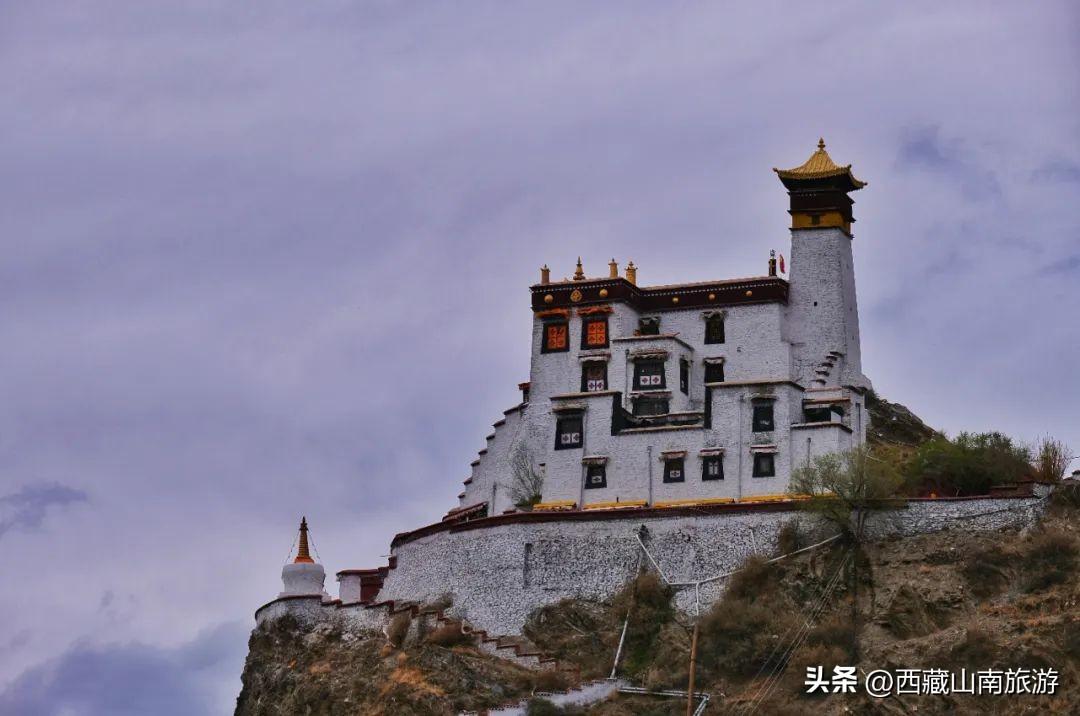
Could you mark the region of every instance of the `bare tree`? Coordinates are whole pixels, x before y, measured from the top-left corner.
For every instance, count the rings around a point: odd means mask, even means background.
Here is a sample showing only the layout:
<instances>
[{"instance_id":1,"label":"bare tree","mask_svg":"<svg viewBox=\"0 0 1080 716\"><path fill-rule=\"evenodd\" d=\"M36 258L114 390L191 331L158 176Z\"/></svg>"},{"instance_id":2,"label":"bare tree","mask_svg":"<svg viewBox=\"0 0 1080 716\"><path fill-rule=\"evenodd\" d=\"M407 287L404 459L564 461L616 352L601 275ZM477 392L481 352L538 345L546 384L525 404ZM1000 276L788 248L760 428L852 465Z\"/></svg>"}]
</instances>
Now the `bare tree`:
<instances>
[{"instance_id":1,"label":"bare tree","mask_svg":"<svg viewBox=\"0 0 1080 716\"><path fill-rule=\"evenodd\" d=\"M509 464L512 482L511 487L511 494L516 506L523 509L528 509L542 500L543 475L534 468L531 454L523 441L519 441L511 450L509 457Z\"/></svg>"},{"instance_id":2,"label":"bare tree","mask_svg":"<svg viewBox=\"0 0 1080 716\"><path fill-rule=\"evenodd\" d=\"M1064 476L1069 465L1075 457L1064 443L1046 435L1036 445L1033 466L1037 479L1048 482L1058 482Z\"/></svg>"},{"instance_id":3,"label":"bare tree","mask_svg":"<svg viewBox=\"0 0 1080 716\"><path fill-rule=\"evenodd\" d=\"M895 496L903 482L903 478L891 463L877 458L864 446L844 453L833 453L817 457L809 464L795 471L791 483L792 491L810 496L807 508L820 514L858 542L862 542L869 509Z\"/></svg>"},{"instance_id":4,"label":"bare tree","mask_svg":"<svg viewBox=\"0 0 1080 716\"><path fill-rule=\"evenodd\" d=\"M868 447L863 446L843 453L821 455L792 475L791 491L811 496L805 506L837 526L848 539L854 541L854 556L847 570L847 579L852 592L851 609L852 631L851 654L857 659L860 616L859 587L861 570L872 574L872 567L862 548L867 520L871 511L894 498L903 484L903 478L892 462L876 458ZM872 575L868 581L872 606L874 599Z\"/></svg>"}]
</instances>

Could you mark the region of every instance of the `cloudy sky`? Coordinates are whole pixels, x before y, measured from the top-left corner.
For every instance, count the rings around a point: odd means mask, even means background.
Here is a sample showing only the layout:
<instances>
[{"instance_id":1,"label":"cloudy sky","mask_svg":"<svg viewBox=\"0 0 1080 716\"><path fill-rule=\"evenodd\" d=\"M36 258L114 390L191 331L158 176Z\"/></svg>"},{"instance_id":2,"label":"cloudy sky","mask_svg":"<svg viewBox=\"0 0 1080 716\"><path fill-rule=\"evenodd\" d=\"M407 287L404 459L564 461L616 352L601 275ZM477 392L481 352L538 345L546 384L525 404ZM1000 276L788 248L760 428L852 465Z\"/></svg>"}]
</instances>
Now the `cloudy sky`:
<instances>
[{"instance_id":1,"label":"cloudy sky","mask_svg":"<svg viewBox=\"0 0 1080 716\"><path fill-rule=\"evenodd\" d=\"M801 164L823 134L833 157L871 183L857 198L856 254L865 365L879 392L947 431L1000 429L1026 441L1051 433L1080 448L1080 81L1080 13L1068 3L746 3L419 3L369 2L151 3L0 3L0 598L0 713L215 715L232 711L253 610L280 590L279 571L303 512L328 571L381 564L393 533L438 519L453 504L475 452L528 373L528 287L545 261L562 277L580 254L589 273L602 274L609 258L636 261L644 284L761 275L771 247L787 253L786 196L770 168Z\"/></svg>"}]
</instances>

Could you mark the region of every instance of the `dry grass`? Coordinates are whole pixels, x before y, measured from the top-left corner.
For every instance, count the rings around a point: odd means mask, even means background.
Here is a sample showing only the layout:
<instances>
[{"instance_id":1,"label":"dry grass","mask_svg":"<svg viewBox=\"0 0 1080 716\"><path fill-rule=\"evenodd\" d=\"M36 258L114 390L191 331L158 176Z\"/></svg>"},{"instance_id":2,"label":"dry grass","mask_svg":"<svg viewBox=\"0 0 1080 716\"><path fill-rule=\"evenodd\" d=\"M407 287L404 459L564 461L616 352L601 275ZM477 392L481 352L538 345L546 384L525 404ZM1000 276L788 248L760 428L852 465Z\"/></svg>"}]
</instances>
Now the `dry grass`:
<instances>
[{"instance_id":1,"label":"dry grass","mask_svg":"<svg viewBox=\"0 0 1080 716\"><path fill-rule=\"evenodd\" d=\"M394 616L388 624L386 628L386 634L388 642L395 648L401 648L406 637L412 621L411 615L407 612L403 612Z\"/></svg>"},{"instance_id":2,"label":"dry grass","mask_svg":"<svg viewBox=\"0 0 1080 716\"><path fill-rule=\"evenodd\" d=\"M987 632L975 627L967 629L964 638L955 644L940 657L938 662L944 667L965 667L970 669L987 668L994 664L1001 648Z\"/></svg>"},{"instance_id":3,"label":"dry grass","mask_svg":"<svg viewBox=\"0 0 1080 716\"><path fill-rule=\"evenodd\" d=\"M1009 577L1009 570L1014 558L1000 546L996 544L971 552L959 570L973 593L980 598L985 598L998 594L1007 584Z\"/></svg>"},{"instance_id":4,"label":"dry grass","mask_svg":"<svg viewBox=\"0 0 1080 716\"><path fill-rule=\"evenodd\" d=\"M440 626L426 636L426 641L437 646L448 647L463 645L472 645L475 641L474 635L462 633L461 624L457 622L450 622Z\"/></svg>"},{"instance_id":5,"label":"dry grass","mask_svg":"<svg viewBox=\"0 0 1080 716\"><path fill-rule=\"evenodd\" d=\"M549 692L565 691L569 686L570 682L567 675L555 669L545 669L536 673L533 679L533 686L536 691Z\"/></svg>"},{"instance_id":6,"label":"dry grass","mask_svg":"<svg viewBox=\"0 0 1080 716\"><path fill-rule=\"evenodd\" d=\"M1075 575L1078 551L1075 538L1069 533L1059 530L1039 532L1027 543L1022 563L1024 576L1023 588L1027 593L1040 591L1059 584L1064 584Z\"/></svg>"},{"instance_id":7,"label":"dry grass","mask_svg":"<svg viewBox=\"0 0 1080 716\"><path fill-rule=\"evenodd\" d=\"M789 554L798 550L805 546L797 521L791 520L784 524L778 534L777 552L777 556Z\"/></svg>"}]
</instances>

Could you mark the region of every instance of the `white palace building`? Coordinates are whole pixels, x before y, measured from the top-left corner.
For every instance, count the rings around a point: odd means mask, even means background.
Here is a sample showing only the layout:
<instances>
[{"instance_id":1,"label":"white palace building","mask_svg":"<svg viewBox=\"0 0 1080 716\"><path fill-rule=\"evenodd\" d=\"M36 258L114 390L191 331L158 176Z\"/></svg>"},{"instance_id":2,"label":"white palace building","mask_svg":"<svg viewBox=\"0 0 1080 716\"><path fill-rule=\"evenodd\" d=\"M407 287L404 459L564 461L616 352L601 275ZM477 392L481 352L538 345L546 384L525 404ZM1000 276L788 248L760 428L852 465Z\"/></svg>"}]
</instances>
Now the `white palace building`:
<instances>
[{"instance_id":1,"label":"white palace building","mask_svg":"<svg viewBox=\"0 0 1080 716\"><path fill-rule=\"evenodd\" d=\"M522 402L506 411L478 456L450 519L491 516L518 509L525 485L538 485L531 509L561 511L676 506L777 498L786 494L792 470L816 455L849 449L864 442L868 422L863 398L871 383L862 372L852 244L852 192L867 185L853 176L850 166L835 165L821 140L816 151L799 168L775 170L790 196L791 234L790 279L778 276L776 256L770 257L766 276L658 286L639 286L632 261L621 276L613 259L606 277L586 277L579 260L572 279L553 282L545 265L538 283L530 287L533 319L530 381L521 385Z\"/></svg>"},{"instance_id":2,"label":"white palace building","mask_svg":"<svg viewBox=\"0 0 1080 716\"><path fill-rule=\"evenodd\" d=\"M259 625L286 614L312 621L332 619L375 631L404 609L420 616L422 605L451 604L446 615L483 632L482 645L507 650L497 635L516 635L537 608L567 598L608 599L633 577L645 550L653 564L686 588L676 594L676 604L683 611L712 603L723 591L722 579L750 555L771 552L782 528L798 516L797 496L789 495L792 470L816 456L857 447L865 441L869 418L865 405L870 385L862 370L852 251L852 192L865 186L847 167L834 164L822 143L803 166L776 172L789 193L791 218L790 278L784 279L779 257L769 259L766 276L663 286L639 286L632 262L621 276L613 260L606 277L589 278L580 265L571 279L553 282L545 266L531 292L533 321L530 381L521 385L522 400L497 421L454 508L439 521L394 536L386 566L338 571L339 597L323 592L324 570L308 553L306 521L301 526L297 558L282 571L284 591L255 613ZM943 529L961 518L967 527L993 530L1031 523L1044 503L1045 491L1019 490L983 498L910 500L871 528L878 534L916 534Z\"/></svg>"}]
</instances>

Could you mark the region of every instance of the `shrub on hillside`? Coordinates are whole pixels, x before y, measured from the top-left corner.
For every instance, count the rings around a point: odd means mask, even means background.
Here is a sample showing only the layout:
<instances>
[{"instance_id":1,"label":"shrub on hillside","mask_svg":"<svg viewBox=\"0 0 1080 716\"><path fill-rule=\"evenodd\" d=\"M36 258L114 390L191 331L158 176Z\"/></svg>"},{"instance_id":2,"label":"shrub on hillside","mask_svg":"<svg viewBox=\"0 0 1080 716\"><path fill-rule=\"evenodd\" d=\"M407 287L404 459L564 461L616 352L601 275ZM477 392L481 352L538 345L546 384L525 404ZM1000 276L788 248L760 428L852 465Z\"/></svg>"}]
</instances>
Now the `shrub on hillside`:
<instances>
[{"instance_id":1,"label":"shrub on hillside","mask_svg":"<svg viewBox=\"0 0 1080 716\"><path fill-rule=\"evenodd\" d=\"M621 664L629 673L637 673L649 663L657 636L664 625L672 619L675 613L672 601L672 590L655 573L645 572L630 582L612 599L611 608L614 615L623 619L629 613L629 619Z\"/></svg>"},{"instance_id":2,"label":"shrub on hillside","mask_svg":"<svg viewBox=\"0 0 1080 716\"><path fill-rule=\"evenodd\" d=\"M547 692L554 692L565 691L568 687L570 682L566 674L556 669L544 669L536 673L533 678L533 686L536 691Z\"/></svg>"},{"instance_id":3,"label":"shrub on hillside","mask_svg":"<svg viewBox=\"0 0 1080 716\"><path fill-rule=\"evenodd\" d=\"M744 677L754 676L773 657L777 656L777 645L793 624L791 605L774 589L755 590L753 585L761 583L765 570L755 568L747 571L752 575L740 583L731 585L723 598L706 613L700 622L698 659L703 671L718 674L732 674Z\"/></svg>"},{"instance_id":4,"label":"shrub on hillside","mask_svg":"<svg viewBox=\"0 0 1080 716\"><path fill-rule=\"evenodd\" d=\"M743 600L751 602L764 597L776 589L779 582L780 568L775 564L769 563L764 557L754 555L746 559L738 570L728 579L725 597L734 600Z\"/></svg>"},{"instance_id":5,"label":"shrub on hillside","mask_svg":"<svg viewBox=\"0 0 1080 716\"><path fill-rule=\"evenodd\" d=\"M939 663L945 666L954 667L966 667L970 669L986 668L992 666L996 661L1000 647L988 633L978 628L968 628L964 637L939 658Z\"/></svg>"},{"instance_id":6,"label":"shrub on hillside","mask_svg":"<svg viewBox=\"0 0 1080 716\"><path fill-rule=\"evenodd\" d=\"M920 493L930 492L945 496L974 495L987 494L992 486L1014 483L1032 473L1030 450L1002 433L996 432L972 434L964 432L952 440L945 437L934 438L921 445L906 465L906 480L910 489Z\"/></svg>"},{"instance_id":7,"label":"shrub on hillside","mask_svg":"<svg viewBox=\"0 0 1080 716\"><path fill-rule=\"evenodd\" d=\"M817 457L793 473L790 488L792 492L811 496L803 503L804 508L816 512L856 541L862 541L869 510L896 495L904 483L901 475L892 464L878 458L868 448L857 448L843 453L831 453Z\"/></svg>"},{"instance_id":8,"label":"shrub on hillside","mask_svg":"<svg viewBox=\"0 0 1080 716\"><path fill-rule=\"evenodd\" d=\"M903 584L895 592L883 611L879 620L882 626L899 638L904 639L929 635L945 626L950 617L940 604L929 601L916 587L909 584Z\"/></svg>"},{"instance_id":9,"label":"shrub on hillside","mask_svg":"<svg viewBox=\"0 0 1080 716\"><path fill-rule=\"evenodd\" d=\"M1071 481L1061 483L1055 487L1050 499L1051 505L1059 509L1070 510L1074 510L1080 508L1080 483Z\"/></svg>"},{"instance_id":10,"label":"shrub on hillside","mask_svg":"<svg viewBox=\"0 0 1080 716\"><path fill-rule=\"evenodd\" d=\"M528 703L526 710L526 716L560 716L563 712L562 708L546 699L538 698L533 698Z\"/></svg>"},{"instance_id":11,"label":"shrub on hillside","mask_svg":"<svg viewBox=\"0 0 1080 716\"><path fill-rule=\"evenodd\" d=\"M1040 440L1035 449L1033 465L1036 478L1044 482L1056 483L1061 480L1074 457L1068 447L1061 441L1049 437L1045 437Z\"/></svg>"},{"instance_id":12,"label":"shrub on hillside","mask_svg":"<svg viewBox=\"0 0 1080 716\"><path fill-rule=\"evenodd\" d=\"M854 634L853 625L848 615L837 614L815 626L807 635L806 644L810 646L835 647L847 651L853 642Z\"/></svg>"},{"instance_id":13,"label":"shrub on hillside","mask_svg":"<svg viewBox=\"0 0 1080 716\"><path fill-rule=\"evenodd\" d=\"M586 678L605 676L609 673L616 643L626 614L613 614L601 604L579 600L565 600L541 607L530 614L523 628L523 634L543 651L563 661L575 664L580 667L582 676Z\"/></svg>"},{"instance_id":14,"label":"shrub on hillside","mask_svg":"<svg viewBox=\"0 0 1080 716\"><path fill-rule=\"evenodd\" d=\"M445 647L449 647L474 643L474 635L462 633L461 623L450 622L442 625L434 630L426 637L426 641L432 644Z\"/></svg>"},{"instance_id":15,"label":"shrub on hillside","mask_svg":"<svg viewBox=\"0 0 1080 716\"><path fill-rule=\"evenodd\" d=\"M1076 563L1079 550L1072 535L1061 531L1046 531L1038 534L1030 540L1026 547L1024 558L1022 562L1024 574L1023 589L1028 592L1039 591L1055 585L1068 582L1076 572Z\"/></svg>"},{"instance_id":16,"label":"shrub on hillside","mask_svg":"<svg viewBox=\"0 0 1080 716\"><path fill-rule=\"evenodd\" d=\"M411 616L409 612L404 612L394 616L387 625L385 632L388 641L394 648L400 648L404 642L412 621Z\"/></svg>"},{"instance_id":17,"label":"shrub on hillside","mask_svg":"<svg viewBox=\"0 0 1080 716\"><path fill-rule=\"evenodd\" d=\"M789 554L796 551L804 546L804 541L797 520L791 520L783 525L778 534L777 541L777 556Z\"/></svg>"},{"instance_id":18,"label":"shrub on hillside","mask_svg":"<svg viewBox=\"0 0 1080 716\"><path fill-rule=\"evenodd\" d=\"M1009 577L1008 570L1013 558L997 544L970 552L961 567L960 571L973 594L981 599L997 594L1006 584Z\"/></svg>"},{"instance_id":19,"label":"shrub on hillside","mask_svg":"<svg viewBox=\"0 0 1080 716\"><path fill-rule=\"evenodd\" d=\"M788 612L780 612L762 603L749 603L743 600L724 601L702 618L699 637L699 663L705 672L732 674L744 677L752 677L765 667L770 658L777 655L777 644L792 624Z\"/></svg>"}]
</instances>

